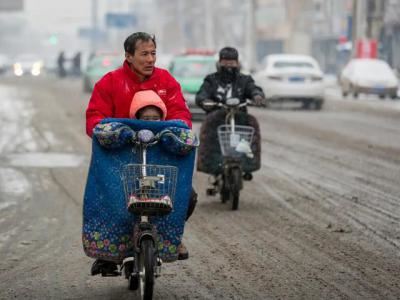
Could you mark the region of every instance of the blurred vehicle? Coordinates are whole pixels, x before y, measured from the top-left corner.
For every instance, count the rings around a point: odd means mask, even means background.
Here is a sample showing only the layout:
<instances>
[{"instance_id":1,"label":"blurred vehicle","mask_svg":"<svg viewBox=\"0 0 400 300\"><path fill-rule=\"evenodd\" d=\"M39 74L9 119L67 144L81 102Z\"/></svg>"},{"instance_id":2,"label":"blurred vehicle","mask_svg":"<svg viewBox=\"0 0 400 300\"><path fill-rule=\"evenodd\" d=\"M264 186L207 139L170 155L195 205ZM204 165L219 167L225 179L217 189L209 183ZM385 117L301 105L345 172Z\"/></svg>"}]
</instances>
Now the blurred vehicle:
<instances>
[{"instance_id":1,"label":"blurred vehicle","mask_svg":"<svg viewBox=\"0 0 400 300\"><path fill-rule=\"evenodd\" d=\"M92 92L95 84L99 80L107 73L119 67L123 64L124 58L121 54L107 53L97 53L92 55L89 59L87 63L86 68L83 73L83 90L88 93Z\"/></svg>"},{"instance_id":2,"label":"blurred vehicle","mask_svg":"<svg viewBox=\"0 0 400 300\"><path fill-rule=\"evenodd\" d=\"M341 73L339 79L339 83L341 87L343 96L346 96L351 93L356 98L361 93L378 95L382 100L385 96L389 96L393 99L397 98L397 93L399 82L394 72L385 61L377 59L352 59L344 68Z\"/></svg>"},{"instance_id":3,"label":"blurred vehicle","mask_svg":"<svg viewBox=\"0 0 400 300\"><path fill-rule=\"evenodd\" d=\"M174 56L172 54L160 53L157 52L156 66L160 68L167 69L168 69L169 66Z\"/></svg>"},{"instance_id":4,"label":"blurred vehicle","mask_svg":"<svg viewBox=\"0 0 400 300\"><path fill-rule=\"evenodd\" d=\"M324 101L324 89L323 74L316 60L309 56L304 55L282 54L274 54L265 57L260 71L256 72L254 76L255 81L263 88L266 98L270 103L290 101L301 102L305 109L313 108L317 110L321 109Z\"/></svg>"},{"instance_id":5,"label":"blurred vehicle","mask_svg":"<svg viewBox=\"0 0 400 300\"><path fill-rule=\"evenodd\" d=\"M0 75L5 73L10 69L12 64L8 56L4 54L0 54Z\"/></svg>"},{"instance_id":6,"label":"blurred vehicle","mask_svg":"<svg viewBox=\"0 0 400 300\"><path fill-rule=\"evenodd\" d=\"M171 61L169 68L170 72L176 80L180 83L184 97L188 105L194 119L200 119L205 116L204 110L197 106L195 102L195 95L200 88L206 75L216 72L216 65L217 59L214 52L210 51L194 50L190 50L184 54L175 56Z\"/></svg>"},{"instance_id":7,"label":"blurred vehicle","mask_svg":"<svg viewBox=\"0 0 400 300\"><path fill-rule=\"evenodd\" d=\"M14 61L13 68L13 74L18 77L25 75L38 76L42 74L43 74L43 67L44 65L42 59L40 59L37 55L31 54L24 54L16 57Z\"/></svg>"}]
</instances>

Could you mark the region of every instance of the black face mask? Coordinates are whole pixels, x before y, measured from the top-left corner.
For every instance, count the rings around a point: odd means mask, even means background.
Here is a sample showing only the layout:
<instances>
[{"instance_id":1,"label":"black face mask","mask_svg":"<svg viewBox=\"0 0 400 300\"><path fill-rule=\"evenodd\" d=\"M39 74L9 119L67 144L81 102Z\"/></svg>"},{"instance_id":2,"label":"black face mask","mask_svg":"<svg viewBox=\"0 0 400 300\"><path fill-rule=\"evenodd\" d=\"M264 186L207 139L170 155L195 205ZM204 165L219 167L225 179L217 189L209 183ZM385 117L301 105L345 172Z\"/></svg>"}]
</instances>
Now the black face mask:
<instances>
[{"instance_id":1,"label":"black face mask","mask_svg":"<svg viewBox=\"0 0 400 300\"><path fill-rule=\"evenodd\" d=\"M239 72L239 68L238 67L234 67L220 66L219 69L219 71L224 82L231 82L235 80Z\"/></svg>"}]
</instances>

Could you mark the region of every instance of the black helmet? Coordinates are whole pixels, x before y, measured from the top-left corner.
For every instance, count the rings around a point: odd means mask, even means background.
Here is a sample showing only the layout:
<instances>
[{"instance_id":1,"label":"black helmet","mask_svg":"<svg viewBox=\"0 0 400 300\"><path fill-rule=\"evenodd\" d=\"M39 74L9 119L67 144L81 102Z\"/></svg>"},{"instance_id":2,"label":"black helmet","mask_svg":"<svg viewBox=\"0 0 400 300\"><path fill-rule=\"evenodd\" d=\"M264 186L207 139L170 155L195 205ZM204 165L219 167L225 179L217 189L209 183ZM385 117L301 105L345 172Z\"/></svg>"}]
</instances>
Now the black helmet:
<instances>
[{"instance_id":1,"label":"black helmet","mask_svg":"<svg viewBox=\"0 0 400 300\"><path fill-rule=\"evenodd\" d=\"M219 52L219 60L225 59L230 60L234 60L238 61L238 59L239 55L237 50L235 48L231 47L223 47Z\"/></svg>"}]
</instances>

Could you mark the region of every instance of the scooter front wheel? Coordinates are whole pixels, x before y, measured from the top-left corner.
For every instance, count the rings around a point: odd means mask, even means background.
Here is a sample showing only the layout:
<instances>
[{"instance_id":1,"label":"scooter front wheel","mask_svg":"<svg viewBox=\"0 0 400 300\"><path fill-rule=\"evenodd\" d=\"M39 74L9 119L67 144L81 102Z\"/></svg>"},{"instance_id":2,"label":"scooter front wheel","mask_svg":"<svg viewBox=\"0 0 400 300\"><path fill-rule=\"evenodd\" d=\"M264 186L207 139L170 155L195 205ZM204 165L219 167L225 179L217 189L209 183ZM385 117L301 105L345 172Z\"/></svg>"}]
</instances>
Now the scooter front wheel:
<instances>
[{"instance_id":1,"label":"scooter front wheel","mask_svg":"<svg viewBox=\"0 0 400 300\"><path fill-rule=\"evenodd\" d=\"M231 172L231 187L230 185L231 191L230 191L232 203L232 210L237 210L239 205L240 190L242 186L242 181L241 170L238 168L234 168Z\"/></svg>"},{"instance_id":2,"label":"scooter front wheel","mask_svg":"<svg viewBox=\"0 0 400 300\"><path fill-rule=\"evenodd\" d=\"M224 203L229 200L230 195L230 191L225 188L222 188L220 192L220 198L222 203Z\"/></svg>"},{"instance_id":3,"label":"scooter front wheel","mask_svg":"<svg viewBox=\"0 0 400 300\"><path fill-rule=\"evenodd\" d=\"M222 176L221 182L219 183L220 185L219 189L221 202L224 203L229 200L230 194L229 188L227 180L229 180L230 179L225 176Z\"/></svg>"},{"instance_id":4,"label":"scooter front wheel","mask_svg":"<svg viewBox=\"0 0 400 300\"><path fill-rule=\"evenodd\" d=\"M237 210L239 205L239 201L240 193L239 191L233 191L232 194L232 210Z\"/></svg>"}]
</instances>

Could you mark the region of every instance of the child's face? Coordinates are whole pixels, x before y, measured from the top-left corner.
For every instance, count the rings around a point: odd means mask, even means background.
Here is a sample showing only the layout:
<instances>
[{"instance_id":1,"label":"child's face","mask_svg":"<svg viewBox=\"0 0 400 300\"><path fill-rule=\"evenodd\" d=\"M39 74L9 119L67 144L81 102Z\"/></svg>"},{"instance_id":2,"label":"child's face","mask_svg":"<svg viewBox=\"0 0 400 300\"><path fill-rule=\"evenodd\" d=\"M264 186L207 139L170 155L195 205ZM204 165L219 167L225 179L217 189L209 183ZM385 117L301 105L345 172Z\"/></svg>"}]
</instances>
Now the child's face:
<instances>
[{"instance_id":1,"label":"child's face","mask_svg":"<svg viewBox=\"0 0 400 300\"><path fill-rule=\"evenodd\" d=\"M160 121L161 119L161 115L158 109L150 106L151 107L146 107L141 110L139 115L138 119L142 120L153 121Z\"/></svg>"}]
</instances>

